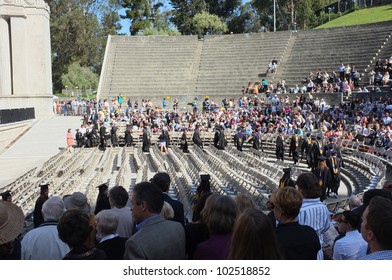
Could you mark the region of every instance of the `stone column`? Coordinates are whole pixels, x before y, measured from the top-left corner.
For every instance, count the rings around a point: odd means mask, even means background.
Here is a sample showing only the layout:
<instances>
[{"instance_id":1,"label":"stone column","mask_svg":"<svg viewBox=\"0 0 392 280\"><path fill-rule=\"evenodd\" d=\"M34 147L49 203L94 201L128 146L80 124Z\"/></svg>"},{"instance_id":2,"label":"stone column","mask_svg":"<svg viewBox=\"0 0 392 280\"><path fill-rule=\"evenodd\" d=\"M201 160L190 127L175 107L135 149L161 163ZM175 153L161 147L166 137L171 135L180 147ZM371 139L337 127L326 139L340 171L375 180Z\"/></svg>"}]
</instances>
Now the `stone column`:
<instances>
[{"instance_id":1,"label":"stone column","mask_svg":"<svg viewBox=\"0 0 392 280\"><path fill-rule=\"evenodd\" d=\"M12 94L11 65L10 39L9 29L9 25L8 18L4 16L0 16L0 96L5 96Z\"/></svg>"},{"instance_id":2,"label":"stone column","mask_svg":"<svg viewBox=\"0 0 392 280\"><path fill-rule=\"evenodd\" d=\"M27 18L21 17L10 17L11 32L12 58L12 70L13 84L12 88L13 90L13 94L19 96L27 94L27 82L28 82L26 57L26 48L30 47L32 46L26 46L26 42L25 35L27 31L25 23Z\"/></svg>"}]
</instances>

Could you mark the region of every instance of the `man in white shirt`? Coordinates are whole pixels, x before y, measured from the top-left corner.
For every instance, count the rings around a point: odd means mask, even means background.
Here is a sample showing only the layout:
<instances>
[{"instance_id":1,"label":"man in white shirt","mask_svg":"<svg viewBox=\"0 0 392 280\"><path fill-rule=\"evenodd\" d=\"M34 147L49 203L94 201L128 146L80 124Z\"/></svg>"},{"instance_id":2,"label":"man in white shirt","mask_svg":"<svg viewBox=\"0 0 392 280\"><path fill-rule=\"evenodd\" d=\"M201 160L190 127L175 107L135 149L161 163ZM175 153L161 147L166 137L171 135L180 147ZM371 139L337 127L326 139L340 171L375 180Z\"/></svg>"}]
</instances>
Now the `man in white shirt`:
<instances>
[{"instance_id":1,"label":"man in white shirt","mask_svg":"<svg viewBox=\"0 0 392 280\"><path fill-rule=\"evenodd\" d=\"M347 210L342 213L340 218L338 221L338 231L346 236L337 240L334 245L333 254L333 260L356 260L361 258L366 255L368 245L366 241L363 239L361 234L358 230L361 224L361 217L357 213Z\"/></svg>"}]
</instances>

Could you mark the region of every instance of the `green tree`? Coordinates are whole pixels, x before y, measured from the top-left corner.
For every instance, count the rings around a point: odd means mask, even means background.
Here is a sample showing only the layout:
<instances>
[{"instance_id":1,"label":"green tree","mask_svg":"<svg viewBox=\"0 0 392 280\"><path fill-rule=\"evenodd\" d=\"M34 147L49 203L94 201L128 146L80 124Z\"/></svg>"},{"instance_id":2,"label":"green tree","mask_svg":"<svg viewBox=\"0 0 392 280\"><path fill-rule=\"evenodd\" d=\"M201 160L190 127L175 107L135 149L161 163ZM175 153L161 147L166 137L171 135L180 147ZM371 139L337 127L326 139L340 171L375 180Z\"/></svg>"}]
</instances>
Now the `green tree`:
<instances>
[{"instance_id":1,"label":"green tree","mask_svg":"<svg viewBox=\"0 0 392 280\"><path fill-rule=\"evenodd\" d=\"M206 4L204 0L171 0L170 3L172 5L173 9L171 13L171 18L170 20L183 35L188 35L196 33L193 27L192 21L195 15L204 11L206 11Z\"/></svg>"},{"instance_id":2,"label":"green tree","mask_svg":"<svg viewBox=\"0 0 392 280\"><path fill-rule=\"evenodd\" d=\"M228 30L236 34L243 33L247 33L256 32L260 31L261 27L261 23L259 14L253 7L251 2L244 3L239 9L238 13L229 18L227 23L228 25Z\"/></svg>"},{"instance_id":3,"label":"green tree","mask_svg":"<svg viewBox=\"0 0 392 280\"><path fill-rule=\"evenodd\" d=\"M63 88L61 76L66 73L70 64L77 61L83 66L91 67L96 73L100 73L107 36L116 32L120 27L118 24L118 17L109 12L115 10L114 6L110 7L109 5L115 5L115 0L108 1L102 0L53 0L48 2L51 12L51 20L50 18L51 32L52 64L52 76L54 91L59 91ZM109 18L103 15L109 15Z\"/></svg>"},{"instance_id":4,"label":"green tree","mask_svg":"<svg viewBox=\"0 0 392 280\"><path fill-rule=\"evenodd\" d=\"M221 32L225 32L229 29L227 29L227 24L221 21L218 16L210 14L207 12L203 12L196 14L193 19L193 24L194 30L198 33L196 34L203 35L207 33L205 32L210 32L210 34L213 34Z\"/></svg>"},{"instance_id":5,"label":"green tree","mask_svg":"<svg viewBox=\"0 0 392 280\"><path fill-rule=\"evenodd\" d=\"M88 89L97 90L99 80L99 76L95 73L88 67L82 67L77 61L69 65L67 73L63 74L61 77L62 83L64 87L73 88L79 88L84 91Z\"/></svg>"},{"instance_id":6,"label":"green tree","mask_svg":"<svg viewBox=\"0 0 392 280\"><path fill-rule=\"evenodd\" d=\"M225 21L233 15L237 8L238 9L241 5L242 1L240 0L205 0L206 6L207 6L207 10L210 14L214 14Z\"/></svg>"}]
</instances>

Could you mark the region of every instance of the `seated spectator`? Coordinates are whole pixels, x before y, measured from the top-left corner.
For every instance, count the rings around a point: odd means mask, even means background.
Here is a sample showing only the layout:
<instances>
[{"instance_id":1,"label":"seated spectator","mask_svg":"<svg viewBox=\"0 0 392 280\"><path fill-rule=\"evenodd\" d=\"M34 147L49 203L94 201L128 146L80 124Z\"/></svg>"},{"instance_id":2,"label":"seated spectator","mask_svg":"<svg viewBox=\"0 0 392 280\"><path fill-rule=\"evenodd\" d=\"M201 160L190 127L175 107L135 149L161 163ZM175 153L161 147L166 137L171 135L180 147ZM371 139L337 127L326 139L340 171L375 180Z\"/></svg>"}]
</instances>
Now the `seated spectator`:
<instances>
[{"instance_id":1,"label":"seated spectator","mask_svg":"<svg viewBox=\"0 0 392 280\"><path fill-rule=\"evenodd\" d=\"M78 209L72 209L66 211L62 216L57 226L58 231L60 239L68 245L71 251L64 256L63 260L102 260L107 259L106 253L100 249L94 248L89 248L86 245L92 231L92 226L90 225L89 216L88 214Z\"/></svg>"},{"instance_id":2,"label":"seated spectator","mask_svg":"<svg viewBox=\"0 0 392 280\"><path fill-rule=\"evenodd\" d=\"M60 240L57 228L58 222L65 211L64 201L58 196L52 196L43 204L42 211L44 221L45 222L38 227L28 232L22 239L22 259L27 260L61 260L70 250L67 244Z\"/></svg>"},{"instance_id":3,"label":"seated spectator","mask_svg":"<svg viewBox=\"0 0 392 280\"><path fill-rule=\"evenodd\" d=\"M231 197L217 194L212 194L207 200L204 208L201 214L203 220L207 225L210 235L209 239L198 244L195 251L194 259L205 260L220 260L227 259L229 251L234 223L238 213L238 208L234 201Z\"/></svg>"},{"instance_id":4,"label":"seated spectator","mask_svg":"<svg viewBox=\"0 0 392 280\"><path fill-rule=\"evenodd\" d=\"M233 235L228 256L227 258L233 260L277 260L281 259L278 246L277 238L272 225L268 217L260 211L254 208L246 208L243 213L238 216L234 226Z\"/></svg>"},{"instance_id":5,"label":"seated spectator","mask_svg":"<svg viewBox=\"0 0 392 280\"><path fill-rule=\"evenodd\" d=\"M353 211L347 210L340 215L340 217L338 220L338 232L345 235L336 241L333 248L333 260L356 260L361 258L366 255L367 247L367 243L363 239L360 232L358 230L361 224L361 217Z\"/></svg>"},{"instance_id":6,"label":"seated spectator","mask_svg":"<svg viewBox=\"0 0 392 280\"><path fill-rule=\"evenodd\" d=\"M368 244L371 253L365 256L360 260L392 260L392 203L391 199L380 197L374 197L370 202L362 217L363 221L361 227L362 236Z\"/></svg>"},{"instance_id":7,"label":"seated spectator","mask_svg":"<svg viewBox=\"0 0 392 280\"><path fill-rule=\"evenodd\" d=\"M0 260L21 260L21 244L18 236L23 232L24 228L24 215L20 207L10 202L6 201L0 201Z\"/></svg>"},{"instance_id":8,"label":"seated spectator","mask_svg":"<svg viewBox=\"0 0 392 280\"><path fill-rule=\"evenodd\" d=\"M97 225L97 237L99 237L99 243L96 247L102 250L106 253L108 260L122 260L123 258L125 247L125 243L127 240L127 238L120 237L116 232L119 220L118 214L109 210L102 210L95 217Z\"/></svg>"},{"instance_id":9,"label":"seated spectator","mask_svg":"<svg viewBox=\"0 0 392 280\"><path fill-rule=\"evenodd\" d=\"M136 223L137 232L127 240L125 247L124 259L155 260L176 260L185 259L185 234L183 226L177 222L166 220L160 215L164 202L161 189L152 183L145 182L134 185L133 193L131 201L133 218Z\"/></svg>"},{"instance_id":10,"label":"seated spectator","mask_svg":"<svg viewBox=\"0 0 392 280\"><path fill-rule=\"evenodd\" d=\"M283 258L287 260L316 260L318 252L321 248L320 242L316 232L312 227L305 225L299 225L297 217L301 208L303 199L300 192L294 188L278 188L272 195L270 199L273 205L274 216L279 222L276 229L276 235Z\"/></svg>"}]
</instances>

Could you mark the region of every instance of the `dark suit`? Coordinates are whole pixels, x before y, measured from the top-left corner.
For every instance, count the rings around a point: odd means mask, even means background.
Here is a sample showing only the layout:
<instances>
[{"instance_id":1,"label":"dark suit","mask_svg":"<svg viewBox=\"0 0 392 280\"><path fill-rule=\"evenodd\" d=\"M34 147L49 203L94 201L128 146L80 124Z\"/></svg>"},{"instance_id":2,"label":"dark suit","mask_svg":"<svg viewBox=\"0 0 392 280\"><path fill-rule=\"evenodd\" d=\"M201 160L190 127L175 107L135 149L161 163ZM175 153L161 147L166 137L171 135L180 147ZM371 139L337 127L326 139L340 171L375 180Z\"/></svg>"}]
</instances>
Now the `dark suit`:
<instances>
[{"instance_id":1,"label":"dark suit","mask_svg":"<svg viewBox=\"0 0 392 280\"><path fill-rule=\"evenodd\" d=\"M127 241L125 245L124 259L154 260L181 260L185 259L185 233L184 228L180 223L166 220L159 215L149 220L131 237Z\"/></svg>"},{"instance_id":2,"label":"dark suit","mask_svg":"<svg viewBox=\"0 0 392 280\"><path fill-rule=\"evenodd\" d=\"M171 198L167 193L163 193L163 195L164 201L168 202L172 207L174 211L174 218L171 220L178 222L179 222L184 225L184 209L183 204L179 201Z\"/></svg>"},{"instance_id":3,"label":"dark suit","mask_svg":"<svg viewBox=\"0 0 392 280\"><path fill-rule=\"evenodd\" d=\"M108 259L111 260L122 260L124 255L125 248L125 244L128 239L128 238L118 236L111 239L106 240L100 243L96 246L99 249L104 250L106 254Z\"/></svg>"}]
</instances>

